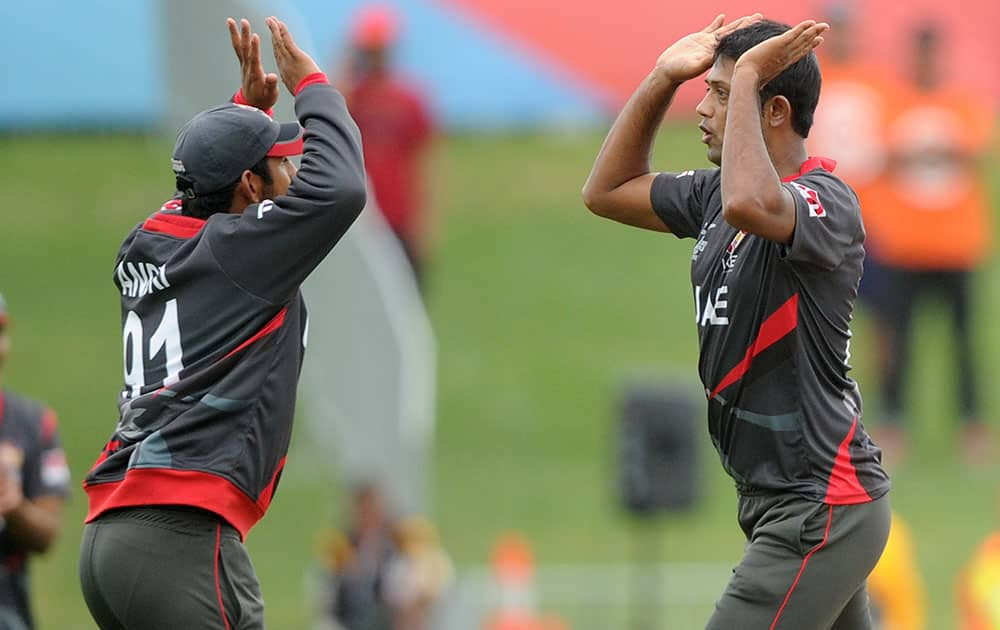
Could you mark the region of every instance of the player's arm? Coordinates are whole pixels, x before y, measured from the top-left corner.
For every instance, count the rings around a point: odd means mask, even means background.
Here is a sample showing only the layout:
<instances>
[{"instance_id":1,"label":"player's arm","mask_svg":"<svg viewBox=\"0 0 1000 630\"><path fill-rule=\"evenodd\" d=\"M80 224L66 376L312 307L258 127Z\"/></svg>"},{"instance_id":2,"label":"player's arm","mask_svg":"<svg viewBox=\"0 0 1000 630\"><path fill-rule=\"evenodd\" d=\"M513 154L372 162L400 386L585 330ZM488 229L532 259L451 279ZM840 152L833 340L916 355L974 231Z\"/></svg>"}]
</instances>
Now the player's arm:
<instances>
[{"instance_id":1,"label":"player's arm","mask_svg":"<svg viewBox=\"0 0 1000 630\"><path fill-rule=\"evenodd\" d=\"M784 187L768 152L763 133L759 95L761 88L786 68L806 55L822 41L821 34L829 27L825 24L806 20L785 33L762 42L742 55L735 66L731 82L725 136L722 155L722 191L724 218L731 226L784 245L791 242L796 222L795 201L790 191ZM792 113L785 98L779 97L768 102L768 111L764 111L764 124L779 122Z\"/></svg>"},{"instance_id":2,"label":"player's arm","mask_svg":"<svg viewBox=\"0 0 1000 630\"><path fill-rule=\"evenodd\" d=\"M311 57L295 44L285 24L273 17L266 20L272 36L275 58L282 81L295 98L295 114L304 129L303 151L300 166L286 194L249 206L236 220L221 222L211 236L210 246L217 261L231 279L249 293L273 303L284 302L334 246L358 216L366 203L366 183L360 133L348 111L343 97L328 81Z\"/></svg>"},{"instance_id":3,"label":"player's arm","mask_svg":"<svg viewBox=\"0 0 1000 630\"><path fill-rule=\"evenodd\" d=\"M680 39L661 54L654 68L633 94L615 121L597 157L582 191L584 203L595 214L637 227L666 232L671 231L652 209L651 190L656 176L651 167L651 156L656 133L678 87L684 82L705 72L712 64L717 43L726 34L760 18L759 14L724 24L724 15L720 15L704 29Z\"/></svg>"},{"instance_id":4,"label":"player's arm","mask_svg":"<svg viewBox=\"0 0 1000 630\"><path fill-rule=\"evenodd\" d=\"M0 513L3 517L6 529L19 546L35 552L45 552L57 538L62 528L64 506L69 492L70 472L56 430L56 416L52 410L46 410L38 430L38 447L27 451L20 470L0 466Z\"/></svg>"},{"instance_id":5,"label":"player's arm","mask_svg":"<svg viewBox=\"0 0 1000 630\"><path fill-rule=\"evenodd\" d=\"M6 525L11 534L20 545L32 551L39 552L45 552L57 538L62 526L65 498L61 496L50 495L38 497L34 499L24 499L14 508L5 514Z\"/></svg>"}]
</instances>

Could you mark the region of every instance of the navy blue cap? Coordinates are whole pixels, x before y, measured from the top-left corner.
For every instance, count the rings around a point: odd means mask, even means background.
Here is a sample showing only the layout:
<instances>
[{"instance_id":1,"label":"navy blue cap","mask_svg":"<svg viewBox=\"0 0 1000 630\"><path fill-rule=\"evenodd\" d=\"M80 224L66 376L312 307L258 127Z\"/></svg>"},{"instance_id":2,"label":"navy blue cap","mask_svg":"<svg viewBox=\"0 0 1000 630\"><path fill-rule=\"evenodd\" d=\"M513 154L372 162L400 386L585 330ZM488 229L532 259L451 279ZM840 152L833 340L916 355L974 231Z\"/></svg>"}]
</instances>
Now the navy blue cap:
<instances>
[{"instance_id":1,"label":"navy blue cap","mask_svg":"<svg viewBox=\"0 0 1000 630\"><path fill-rule=\"evenodd\" d=\"M178 135L173 154L172 167L178 182L178 189L186 199L222 191L237 182L243 172L256 164L266 156L281 157L301 154L303 142L301 126L297 123L279 123L262 111L252 106L228 103L199 113L183 126Z\"/></svg>"}]
</instances>

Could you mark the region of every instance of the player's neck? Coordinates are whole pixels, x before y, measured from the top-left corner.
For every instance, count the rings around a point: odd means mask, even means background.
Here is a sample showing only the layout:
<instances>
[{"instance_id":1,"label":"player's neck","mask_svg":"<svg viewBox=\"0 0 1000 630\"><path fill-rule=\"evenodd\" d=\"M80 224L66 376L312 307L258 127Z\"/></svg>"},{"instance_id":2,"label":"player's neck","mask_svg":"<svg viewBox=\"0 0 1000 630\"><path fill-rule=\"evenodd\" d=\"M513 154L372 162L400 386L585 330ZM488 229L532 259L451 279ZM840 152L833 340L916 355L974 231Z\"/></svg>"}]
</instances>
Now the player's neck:
<instances>
[{"instance_id":1,"label":"player's neck","mask_svg":"<svg viewBox=\"0 0 1000 630\"><path fill-rule=\"evenodd\" d=\"M808 158L808 154L804 140L798 139L787 142L781 143L776 146L769 146L768 149L773 164L780 178L784 178L799 174L802 165Z\"/></svg>"}]
</instances>

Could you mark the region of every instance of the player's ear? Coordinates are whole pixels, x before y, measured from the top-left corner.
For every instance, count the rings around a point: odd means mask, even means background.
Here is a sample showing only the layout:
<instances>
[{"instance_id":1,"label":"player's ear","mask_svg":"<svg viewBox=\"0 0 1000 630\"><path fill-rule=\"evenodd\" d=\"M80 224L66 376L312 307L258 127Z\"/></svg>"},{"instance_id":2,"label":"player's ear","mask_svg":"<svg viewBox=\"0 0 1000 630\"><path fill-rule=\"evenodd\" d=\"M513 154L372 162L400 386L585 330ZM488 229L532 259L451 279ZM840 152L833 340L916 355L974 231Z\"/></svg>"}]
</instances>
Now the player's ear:
<instances>
[{"instance_id":1,"label":"player's ear","mask_svg":"<svg viewBox=\"0 0 1000 630\"><path fill-rule=\"evenodd\" d=\"M765 103L763 109L763 117L765 126L770 127L779 127L783 124L791 120L791 105L787 98L781 95L777 95L769 99Z\"/></svg>"},{"instance_id":2,"label":"player's ear","mask_svg":"<svg viewBox=\"0 0 1000 630\"><path fill-rule=\"evenodd\" d=\"M257 203L263 200L263 179L258 175L249 170L244 170L237 186L236 194L242 196L248 201L248 205L253 203Z\"/></svg>"}]
</instances>

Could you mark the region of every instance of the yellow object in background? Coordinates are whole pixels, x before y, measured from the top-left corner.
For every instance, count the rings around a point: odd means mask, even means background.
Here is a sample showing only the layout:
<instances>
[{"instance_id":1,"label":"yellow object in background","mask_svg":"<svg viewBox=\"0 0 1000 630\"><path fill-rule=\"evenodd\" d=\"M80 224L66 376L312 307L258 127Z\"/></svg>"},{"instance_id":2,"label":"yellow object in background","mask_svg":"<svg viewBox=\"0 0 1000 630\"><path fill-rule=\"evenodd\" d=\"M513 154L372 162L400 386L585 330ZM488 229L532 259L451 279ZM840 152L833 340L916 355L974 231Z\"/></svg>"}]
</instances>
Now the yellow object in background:
<instances>
[{"instance_id":1,"label":"yellow object in background","mask_svg":"<svg viewBox=\"0 0 1000 630\"><path fill-rule=\"evenodd\" d=\"M889 537L883 554L868 580L868 587L874 619L877 618L879 630L923 630L926 626L926 590L916 559L916 554L910 529L897 513L893 512Z\"/></svg>"},{"instance_id":2,"label":"yellow object in background","mask_svg":"<svg viewBox=\"0 0 1000 630\"><path fill-rule=\"evenodd\" d=\"M958 609L961 621L960 629L965 630L1000 630L1000 533L995 533L986 539L976 550L960 575L957 587Z\"/></svg>"}]
</instances>

